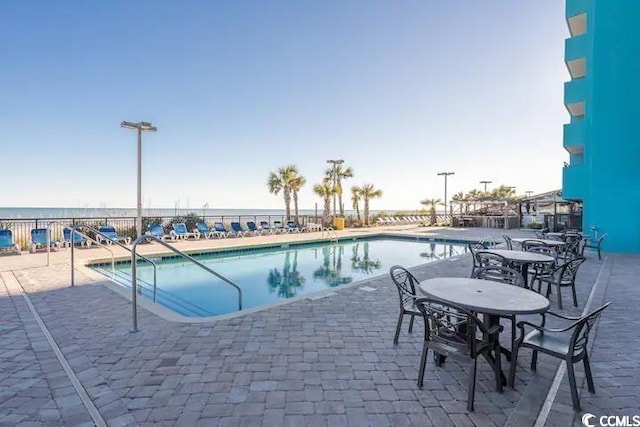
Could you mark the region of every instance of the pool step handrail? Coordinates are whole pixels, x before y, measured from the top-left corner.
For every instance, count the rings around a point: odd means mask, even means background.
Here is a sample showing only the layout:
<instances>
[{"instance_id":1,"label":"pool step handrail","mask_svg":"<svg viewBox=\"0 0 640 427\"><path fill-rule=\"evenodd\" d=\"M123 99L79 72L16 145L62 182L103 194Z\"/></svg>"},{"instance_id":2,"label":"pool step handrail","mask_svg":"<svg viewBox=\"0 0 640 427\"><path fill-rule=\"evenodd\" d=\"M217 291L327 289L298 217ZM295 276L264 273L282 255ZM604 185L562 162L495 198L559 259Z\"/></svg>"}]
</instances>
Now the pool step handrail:
<instances>
[{"instance_id":1,"label":"pool step handrail","mask_svg":"<svg viewBox=\"0 0 640 427\"><path fill-rule=\"evenodd\" d=\"M130 253L132 253L131 249L125 245L94 228L86 225L79 225L74 227L84 230L90 231L98 235L124 249ZM157 264L150 259L140 254L136 254L139 258L153 265L153 301L156 302L157 286ZM94 240L97 241L97 239ZM112 268L113 271L113 265Z\"/></svg>"},{"instance_id":2,"label":"pool step handrail","mask_svg":"<svg viewBox=\"0 0 640 427\"><path fill-rule=\"evenodd\" d=\"M75 262L74 249L75 246L74 241L74 234L84 238L107 250L111 253L111 257L112 273L115 269L115 255L112 249L93 238L79 231L80 225L75 225L69 226L57 221L50 221L47 225L47 234L46 238L47 248L47 266L50 266L50 254L51 232L51 225L56 224L66 228L70 228L70 242L71 286L75 286L75 271L74 267Z\"/></svg>"},{"instance_id":3,"label":"pool step handrail","mask_svg":"<svg viewBox=\"0 0 640 427\"><path fill-rule=\"evenodd\" d=\"M191 256L159 238L149 235L144 235L139 237L132 243L131 252L132 274L132 328L131 332L138 332L137 317L137 290L134 283L137 283L137 260L136 255L137 245L144 241L152 241L156 242L191 262L230 285L238 291L238 301L239 311L242 311L242 290L238 285L200 262Z\"/></svg>"},{"instance_id":4,"label":"pool step handrail","mask_svg":"<svg viewBox=\"0 0 640 427\"><path fill-rule=\"evenodd\" d=\"M338 237L336 231L331 227L323 227L322 231L321 238L325 238L325 235L330 241L334 241L336 242L338 241Z\"/></svg>"}]
</instances>

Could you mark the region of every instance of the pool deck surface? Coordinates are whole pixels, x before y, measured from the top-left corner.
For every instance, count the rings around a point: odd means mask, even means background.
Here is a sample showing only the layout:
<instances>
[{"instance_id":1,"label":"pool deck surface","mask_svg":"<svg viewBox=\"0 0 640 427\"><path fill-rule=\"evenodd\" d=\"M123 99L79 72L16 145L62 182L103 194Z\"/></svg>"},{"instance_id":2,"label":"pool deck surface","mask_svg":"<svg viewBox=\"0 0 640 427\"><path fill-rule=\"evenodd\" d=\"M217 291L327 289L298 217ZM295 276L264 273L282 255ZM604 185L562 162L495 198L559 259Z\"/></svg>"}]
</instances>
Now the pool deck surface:
<instances>
[{"instance_id":1,"label":"pool deck surface","mask_svg":"<svg viewBox=\"0 0 640 427\"><path fill-rule=\"evenodd\" d=\"M233 318L203 323L173 322L144 309L139 309L139 333L131 333L131 301L79 266L76 272L76 287L70 287L69 249L51 254L51 265L46 267L46 253L0 256L0 426L70 425L289 426L472 426L581 425L581 414L572 410L567 377L558 375L559 361L540 354L537 373L528 369L531 353L525 349L520 352L515 387L498 394L493 387L492 372L484 361L479 362L475 412L465 411L469 363L449 360L438 369L429 356L423 390L415 386L422 343L421 321L410 335L405 322L398 347L392 343L398 311L398 294L387 272L337 289L331 294L299 300ZM581 363L576 365L583 411L598 415L640 415L640 312L636 309L640 296L640 256L604 254L602 261L590 252L577 277L578 307L572 307L565 293L563 314L576 315L612 300L591 336L591 361L597 394L587 392ZM500 239L505 230L429 228L407 225L337 232L339 238L382 233L462 240ZM320 232L177 243L178 249L189 251L258 244L274 244L320 238ZM420 279L448 276L467 277L470 271L470 254L409 268ZM95 259L110 260L110 254L102 248L75 250L78 265ZM141 245L141 254L162 253L158 244ZM510 237L533 236L529 232L508 230ZM114 247L115 257L127 258L126 251ZM557 312L555 294L551 296L552 310ZM500 338L508 343L508 332Z\"/></svg>"}]
</instances>

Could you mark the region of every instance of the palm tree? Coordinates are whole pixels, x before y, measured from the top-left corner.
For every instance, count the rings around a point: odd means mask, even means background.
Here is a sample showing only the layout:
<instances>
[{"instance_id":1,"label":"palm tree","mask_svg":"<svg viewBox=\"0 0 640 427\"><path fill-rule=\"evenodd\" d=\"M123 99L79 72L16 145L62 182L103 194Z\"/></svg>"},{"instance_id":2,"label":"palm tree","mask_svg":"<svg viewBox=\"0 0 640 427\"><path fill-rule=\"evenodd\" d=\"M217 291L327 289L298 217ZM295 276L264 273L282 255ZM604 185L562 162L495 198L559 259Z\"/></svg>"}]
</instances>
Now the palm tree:
<instances>
[{"instance_id":1,"label":"palm tree","mask_svg":"<svg viewBox=\"0 0 640 427\"><path fill-rule=\"evenodd\" d=\"M293 265L291 265L290 258L290 252L286 252L285 257L283 270L281 272L276 268L269 271L267 281L271 292L277 291L278 296L282 298L290 298L296 295L298 289L304 286L305 278L297 270L297 251L294 251L294 256Z\"/></svg>"},{"instance_id":2,"label":"palm tree","mask_svg":"<svg viewBox=\"0 0 640 427\"><path fill-rule=\"evenodd\" d=\"M290 218L290 204L291 200L292 184L298 176L298 171L296 166L292 164L280 168L275 172L270 173L267 184L270 192L276 195L281 191L283 192L287 220Z\"/></svg>"},{"instance_id":3,"label":"palm tree","mask_svg":"<svg viewBox=\"0 0 640 427\"><path fill-rule=\"evenodd\" d=\"M324 179L322 184L315 184L313 188L314 193L322 198L324 202L323 217L322 218L323 226L325 227L329 226L331 222L331 197L335 194L336 190L333 186L329 179Z\"/></svg>"},{"instance_id":4,"label":"palm tree","mask_svg":"<svg viewBox=\"0 0 640 427\"><path fill-rule=\"evenodd\" d=\"M306 183L305 177L301 175L297 175L291 182L291 192L293 197L294 207L296 222L299 222L298 215L299 211L298 206L298 194L301 189Z\"/></svg>"},{"instance_id":5,"label":"palm tree","mask_svg":"<svg viewBox=\"0 0 640 427\"><path fill-rule=\"evenodd\" d=\"M352 186L351 189L352 206L354 210L355 209L358 222L359 223L361 222L360 215L359 207L359 203L361 198L361 193L362 189L360 187L356 186Z\"/></svg>"},{"instance_id":6,"label":"palm tree","mask_svg":"<svg viewBox=\"0 0 640 427\"><path fill-rule=\"evenodd\" d=\"M382 197L383 193L381 189L375 189L373 184L363 184L361 187L360 194L364 202L364 221L366 226L370 225L369 224L369 203L371 199L378 198Z\"/></svg>"},{"instance_id":7,"label":"palm tree","mask_svg":"<svg viewBox=\"0 0 640 427\"><path fill-rule=\"evenodd\" d=\"M476 209L476 203L475 203L479 198L483 196L482 192L475 189L471 189L465 196L466 199L473 202L473 206L472 210L475 211Z\"/></svg>"},{"instance_id":8,"label":"palm tree","mask_svg":"<svg viewBox=\"0 0 640 427\"><path fill-rule=\"evenodd\" d=\"M514 188L512 187L501 185L500 187L496 188L494 188L491 192L491 196L496 198L505 199L510 199L514 198L515 194Z\"/></svg>"},{"instance_id":9,"label":"palm tree","mask_svg":"<svg viewBox=\"0 0 640 427\"><path fill-rule=\"evenodd\" d=\"M430 208L431 221L431 225L435 224L437 222L436 209L437 205L441 204L441 200L439 199L425 199L420 201L420 203Z\"/></svg>"},{"instance_id":10,"label":"palm tree","mask_svg":"<svg viewBox=\"0 0 640 427\"><path fill-rule=\"evenodd\" d=\"M353 169L350 167L345 167L341 164L335 164L334 167L326 169L325 172L326 177L330 179L335 185L336 194L338 195L339 199L339 211L341 216L344 216L344 208L342 196L342 180L345 179L352 178L354 175Z\"/></svg>"}]
</instances>

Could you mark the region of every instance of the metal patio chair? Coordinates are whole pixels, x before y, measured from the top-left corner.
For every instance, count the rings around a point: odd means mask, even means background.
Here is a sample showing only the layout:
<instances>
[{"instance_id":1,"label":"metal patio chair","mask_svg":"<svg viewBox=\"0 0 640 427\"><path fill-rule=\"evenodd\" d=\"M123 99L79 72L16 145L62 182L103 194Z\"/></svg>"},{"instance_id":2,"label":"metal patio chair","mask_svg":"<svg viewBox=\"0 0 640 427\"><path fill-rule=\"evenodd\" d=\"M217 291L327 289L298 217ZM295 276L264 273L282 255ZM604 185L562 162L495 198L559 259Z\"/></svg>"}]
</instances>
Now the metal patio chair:
<instances>
[{"instance_id":1,"label":"metal patio chair","mask_svg":"<svg viewBox=\"0 0 640 427\"><path fill-rule=\"evenodd\" d=\"M589 392L595 393L595 389L590 366L587 348L589 333L595 323L605 308L612 302L608 302L601 307L582 317L569 317L550 312L543 314L541 326L525 321L518 322L517 326L520 330L520 335L516 342L515 351L512 356L509 378L509 382L513 386L515 379L515 372L517 364L517 355L521 347L532 348L531 370L536 370L538 351L565 361L570 384L573 407L575 411L580 411L580 404L574 370L574 364L582 360L584 365L585 375ZM569 326L562 328L545 328L546 314L571 322ZM534 329L525 334L525 326Z\"/></svg>"},{"instance_id":2,"label":"metal patio chair","mask_svg":"<svg viewBox=\"0 0 640 427\"><path fill-rule=\"evenodd\" d=\"M575 281L578 270L581 264L585 261L585 257L578 257L555 267L555 268L546 275L541 275L537 277L537 281L546 283L547 287L546 296L549 297L552 285L556 287L557 291L558 308L563 309L562 302L561 289L564 287L571 287L574 307L578 307L575 285ZM541 287L541 283L539 283L539 290Z\"/></svg>"},{"instance_id":3,"label":"metal patio chair","mask_svg":"<svg viewBox=\"0 0 640 427\"><path fill-rule=\"evenodd\" d=\"M499 355L499 343L496 337L504 329L499 325L495 325L487 329L479 318L470 311L451 304L425 298L420 298L415 301L415 305L422 315L425 323L423 348L421 357L417 383L419 388L423 388L425 367L429 349L439 356L459 358L473 361L469 379L467 397L467 411L474 411L474 401L477 365L478 356L495 352ZM436 365L441 366L440 358L436 356Z\"/></svg>"},{"instance_id":4,"label":"metal patio chair","mask_svg":"<svg viewBox=\"0 0 640 427\"><path fill-rule=\"evenodd\" d=\"M580 252L582 257L583 255L584 257L584 252L585 248L587 248L596 249L598 254L598 259L601 260L601 244L607 235L606 233L602 235L596 240L595 241L587 238L583 240L583 245Z\"/></svg>"},{"instance_id":5,"label":"metal patio chair","mask_svg":"<svg viewBox=\"0 0 640 427\"><path fill-rule=\"evenodd\" d=\"M483 242L478 242L476 243L468 243L468 247L470 252L472 256L472 263L473 261L471 274L472 276L475 271L475 270L482 267L479 262L477 255L478 255L478 250L488 249L488 244L482 243Z\"/></svg>"},{"instance_id":6,"label":"metal patio chair","mask_svg":"<svg viewBox=\"0 0 640 427\"><path fill-rule=\"evenodd\" d=\"M397 265L390 267L390 275L392 280L396 286L398 291L400 302L400 312L394 337L394 345L397 345L404 316L407 315L411 316L409 326L408 332L412 333L415 316L420 316L420 313L416 307L415 302L417 298L416 287L419 283L418 279L404 267Z\"/></svg>"},{"instance_id":7,"label":"metal patio chair","mask_svg":"<svg viewBox=\"0 0 640 427\"><path fill-rule=\"evenodd\" d=\"M512 237L506 236L508 235L503 235L503 237L505 240L507 249L509 250L513 250L513 242L511 238Z\"/></svg>"}]
</instances>

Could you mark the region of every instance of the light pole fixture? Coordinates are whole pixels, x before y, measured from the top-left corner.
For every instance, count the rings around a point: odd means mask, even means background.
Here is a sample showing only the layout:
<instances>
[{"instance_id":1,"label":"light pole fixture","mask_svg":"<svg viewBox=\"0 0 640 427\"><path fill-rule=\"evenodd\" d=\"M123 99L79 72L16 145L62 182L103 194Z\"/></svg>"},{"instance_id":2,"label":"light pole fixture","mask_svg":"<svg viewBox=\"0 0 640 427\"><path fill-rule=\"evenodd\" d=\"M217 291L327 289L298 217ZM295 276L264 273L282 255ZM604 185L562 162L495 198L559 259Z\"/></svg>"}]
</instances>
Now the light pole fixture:
<instances>
[{"instance_id":1,"label":"light pole fixture","mask_svg":"<svg viewBox=\"0 0 640 427\"><path fill-rule=\"evenodd\" d=\"M334 221L337 216L336 213L336 195L335 190L337 185L336 166L336 165L343 164L345 160L339 159L335 160L327 160L327 163L332 164L332 168L333 188L334 189L333 196L333 213Z\"/></svg>"},{"instance_id":2,"label":"light pole fixture","mask_svg":"<svg viewBox=\"0 0 640 427\"><path fill-rule=\"evenodd\" d=\"M484 184L484 193L488 192L487 191L487 184L491 184L493 182L488 180L487 180L484 180L480 181L480 184Z\"/></svg>"},{"instance_id":3,"label":"light pole fixture","mask_svg":"<svg viewBox=\"0 0 640 427\"><path fill-rule=\"evenodd\" d=\"M448 176L453 175L456 173L454 172L440 172L436 174L439 176L444 176L444 205L445 215L447 215L447 180Z\"/></svg>"},{"instance_id":4,"label":"light pole fixture","mask_svg":"<svg viewBox=\"0 0 640 427\"><path fill-rule=\"evenodd\" d=\"M528 190L526 191L525 192L526 196L529 197L533 192L534 191Z\"/></svg>"},{"instance_id":5,"label":"light pole fixture","mask_svg":"<svg viewBox=\"0 0 640 427\"><path fill-rule=\"evenodd\" d=\"M136 123L125 121L121 122L121 127L129 129L137 129L137 205L136 228L137 239L142 236L142 193L141 188L142 150L142 132L147 131L156 132L157 128L148 122L140 122Z\"/></svg>"}]
</instances>

